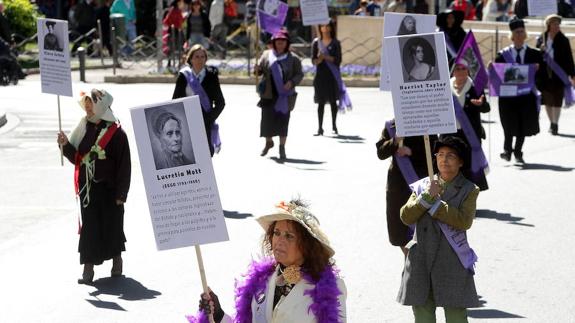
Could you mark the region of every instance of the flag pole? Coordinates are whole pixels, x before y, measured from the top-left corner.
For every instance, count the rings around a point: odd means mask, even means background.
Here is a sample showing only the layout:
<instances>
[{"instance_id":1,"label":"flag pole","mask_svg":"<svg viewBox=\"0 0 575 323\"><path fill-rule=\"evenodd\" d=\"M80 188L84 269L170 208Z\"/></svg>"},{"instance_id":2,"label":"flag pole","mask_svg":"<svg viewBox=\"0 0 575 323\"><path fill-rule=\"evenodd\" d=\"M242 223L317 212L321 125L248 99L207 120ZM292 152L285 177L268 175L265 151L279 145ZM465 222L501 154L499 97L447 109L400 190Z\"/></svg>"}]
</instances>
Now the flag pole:
<instances>
[{"instance_id":1,"label":"flag pole","mask_svg":"<svg viewBox=\"0 0 575 323\"><path fill-rule=\"evenodd\" d=\"M59 133L62 132L62 125L61 116L60 99L60 95L57 95L57 101L58 115ZM60 145L60 156L61 166L65 165L64 164L63 159L63 147L64 146Z\"/></svg>"}]
</instances>

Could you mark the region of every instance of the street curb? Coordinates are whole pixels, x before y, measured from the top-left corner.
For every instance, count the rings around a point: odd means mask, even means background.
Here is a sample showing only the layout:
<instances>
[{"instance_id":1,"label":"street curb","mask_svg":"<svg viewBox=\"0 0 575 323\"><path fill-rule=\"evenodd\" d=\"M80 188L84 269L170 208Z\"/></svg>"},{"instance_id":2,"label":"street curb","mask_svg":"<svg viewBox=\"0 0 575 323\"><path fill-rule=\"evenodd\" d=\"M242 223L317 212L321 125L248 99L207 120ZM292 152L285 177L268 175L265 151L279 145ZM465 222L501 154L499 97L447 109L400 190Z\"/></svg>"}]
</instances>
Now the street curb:
<instances>
[{"instance_id":1,"label":"street curb","mask_svg":"<svg viewBox=\"0 0 575 323\"><path fill-rule=\"evenodd\" d=\"M174 84L176 81L176 77L172 75L117 75L115 76L104 76L104 83L130 84L137 83L165 83ZM348 79L344 78L344 80L346 87L379 87L379 79L375 78L350 78ZM221 84L254 85L256 79L244 76L230 76L220 75L219 78ZM302 86L313 86L313 78L304 78L299 85Z\"/></svg>"}]
</instances>

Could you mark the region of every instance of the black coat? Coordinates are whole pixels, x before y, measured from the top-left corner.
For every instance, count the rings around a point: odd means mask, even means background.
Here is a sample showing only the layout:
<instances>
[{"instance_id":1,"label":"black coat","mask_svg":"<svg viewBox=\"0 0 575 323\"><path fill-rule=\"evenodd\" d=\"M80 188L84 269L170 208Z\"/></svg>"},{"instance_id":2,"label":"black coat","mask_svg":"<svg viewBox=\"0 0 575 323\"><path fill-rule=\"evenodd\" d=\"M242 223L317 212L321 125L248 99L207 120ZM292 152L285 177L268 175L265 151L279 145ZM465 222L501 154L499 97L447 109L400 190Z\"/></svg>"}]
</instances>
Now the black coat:
<instances>
[{"instance_id":1,"label":"black coat","mask_svg":"<svg viewBox=\"0 0 575 323\"><path fill-rule=\"evenodd\" d=\"M314 102L319 103L336 102L339 98L339 86L336 80L326 62L322 61L320 64L316 65L316 73L313 82L315 92L314 93ZM334 64L339 68L341 63L342 55L341 47L340 43L337 39L333 39L327 47L328 55L334 57ZM317 59L320 53L318 45L318 41L322 41L316 37L312 43L312 60Z\"/></svg>"},{"instance_id":2,"label":"black coat","mask_svg":"<svg viewBox=\"0 0 575 323\"><path fill-rule=\"evenodd\" d=\"M537 106L537 98L531 91L529 94L513 97L499 97L499 112L502 126L506 135L511 136L531 136L539 133L539 112ZM527 46L524 58L524 64L539 64L540 67L543 62L541 52L528 46ZM496 57L495 63L506 63L501 50Z\"/></svg>"},{"instance_id":3,"label":"black coat","mask_svg":"<svg viewBox=\"0 0 575 323\"><path fill-rule=\"evenodd\" d=\"M553 40L553 59L565 72L569 76L575 76L575 66L571 49L570 43L566 36L561 32L556 34ZM564 84L561 80L555 73L551 73L551 78L547 72L547 64L544 60L537 73L537 83L540 90L556 89L558 87L563 88ZM547 36L547 32L538 37L536 44L537 48L541 48Z\"/></svg>"},{"instance_id":4,"label":"black coat","mask_svg":"<svg viewBox=\"0 0 575 323\"><path fill-rule=\"evenodd\" d=\"M218 70L216 67L206 66L206 74L201 84L210 101L211 107L211 111L205 112L202 108L202 113L210 150L213 156L213 148L211 142L211 132L212 126L225 107L225 100L220 85L218 74ZM187 96L186 89L188 85L187 79L181 71L178 75L173 95L173 99L182 98Z\"/></svg>"}]
</instances>

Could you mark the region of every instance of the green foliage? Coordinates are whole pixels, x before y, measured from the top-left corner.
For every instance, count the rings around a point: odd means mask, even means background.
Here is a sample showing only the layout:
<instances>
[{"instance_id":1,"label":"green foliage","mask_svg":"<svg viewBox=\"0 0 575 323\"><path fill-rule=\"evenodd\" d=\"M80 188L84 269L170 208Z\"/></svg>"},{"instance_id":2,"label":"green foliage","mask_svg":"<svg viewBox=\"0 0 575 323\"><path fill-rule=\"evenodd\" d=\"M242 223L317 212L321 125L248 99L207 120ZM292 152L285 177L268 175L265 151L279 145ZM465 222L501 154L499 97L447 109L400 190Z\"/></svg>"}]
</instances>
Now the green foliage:
<instances>
[{"instance_id":1,"label":"green foliage","mask_svg":"<svg viewBox=\"0 0 575 323\"><path fill-rule=\"evenodd\" d=\"M19 34L25 37L29 37L35 34L37 30L36 26L37 12L35 7L31 4L29 0L4 0L5 12L4 12L10 24L13 33Z\"/></svg>"}]
</instances>

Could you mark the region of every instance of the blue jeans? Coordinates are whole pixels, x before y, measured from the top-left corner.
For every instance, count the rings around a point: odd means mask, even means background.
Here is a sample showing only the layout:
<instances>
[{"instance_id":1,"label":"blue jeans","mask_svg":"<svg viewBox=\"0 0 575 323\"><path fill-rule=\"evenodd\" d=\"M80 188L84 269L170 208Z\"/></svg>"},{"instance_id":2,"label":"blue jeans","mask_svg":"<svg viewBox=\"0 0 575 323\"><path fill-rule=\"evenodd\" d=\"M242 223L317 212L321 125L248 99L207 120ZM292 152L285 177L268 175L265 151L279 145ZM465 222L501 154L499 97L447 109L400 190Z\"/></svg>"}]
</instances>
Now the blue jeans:
<instances>
[{"instance_id":1,"label":"blue jeans","mask_svg":"<svg viewBox=\"0 0 575 323\"><path fill-rule=\"evenodd\" d=\"M191 33L188 42L189 47L191 47L196 44L201 44L204 48L208 49L209 45L209 43L202 33Z\"/></svg>"},{"instance_id":2,"label":"blue jeans","mask_svg":"<svg viewBox=\"0 0 575 323\"><path fill-rule=\"evenodd\" d=\"M127 21L125 25L127 42L122 49L122 50L126 55L130 55L133 51L132 41L137 37L136 26L134 22Z\"/></svg>"}]
</instances>

